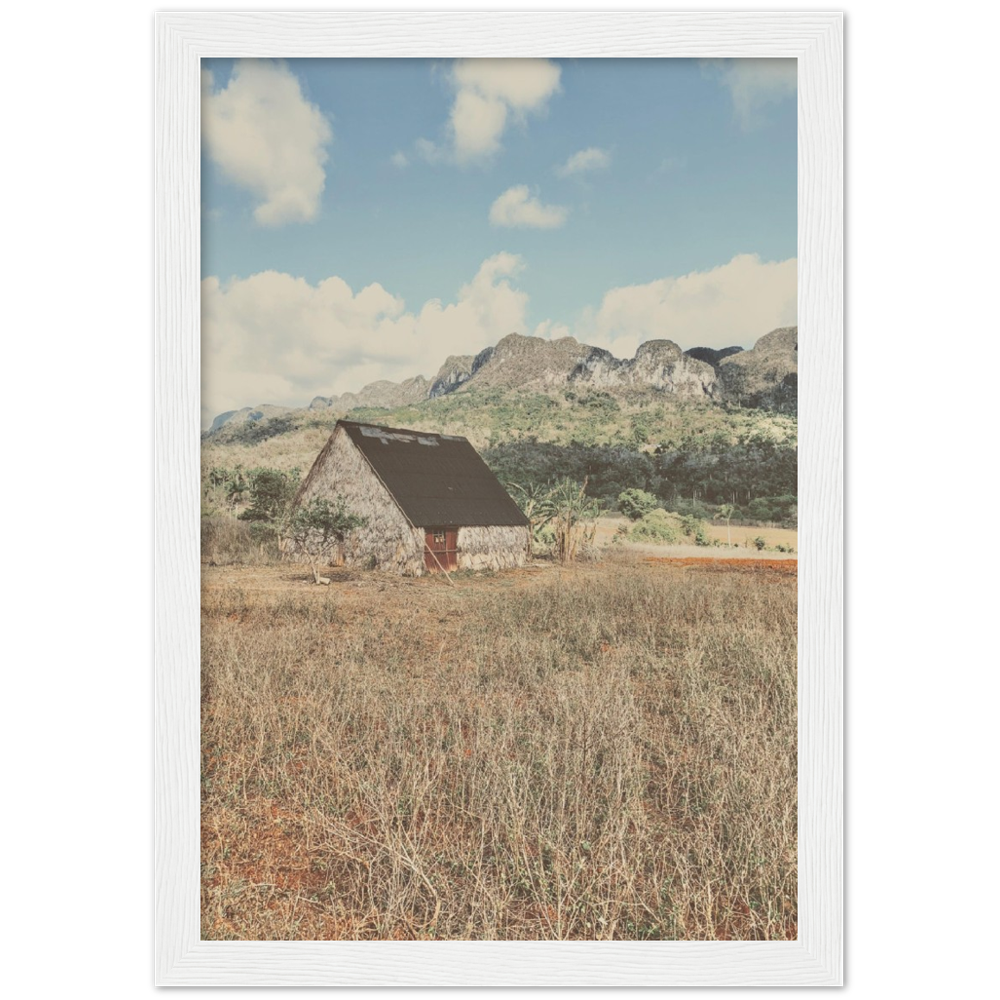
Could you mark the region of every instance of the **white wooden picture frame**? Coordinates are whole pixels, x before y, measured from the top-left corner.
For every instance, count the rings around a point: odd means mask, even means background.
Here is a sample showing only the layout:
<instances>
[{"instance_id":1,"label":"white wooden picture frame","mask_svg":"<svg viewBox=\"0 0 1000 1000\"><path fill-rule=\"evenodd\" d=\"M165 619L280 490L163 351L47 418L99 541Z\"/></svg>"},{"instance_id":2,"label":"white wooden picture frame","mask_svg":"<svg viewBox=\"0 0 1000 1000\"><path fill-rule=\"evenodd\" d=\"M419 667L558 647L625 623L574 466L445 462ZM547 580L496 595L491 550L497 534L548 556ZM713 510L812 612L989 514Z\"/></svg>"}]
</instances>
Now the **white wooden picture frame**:
<instances>
[{"instance_id":1,"label":"white wooden picture frame","mask_svg":"<svg viewBox=\"0 0 1000 1000\"><path fill-rule=\"evenodd\" d=\"M155 966L156 984L175 986L817 986L843 983L842 649L843 179L843 21L840 13L289 13L159 13L155 25ZM795 57L798 61L799 442L799 939L794 942L210 942L199 939L199 756L200 58L237 57L495 56L550 57Z\"/></svg>"}]
</instances>

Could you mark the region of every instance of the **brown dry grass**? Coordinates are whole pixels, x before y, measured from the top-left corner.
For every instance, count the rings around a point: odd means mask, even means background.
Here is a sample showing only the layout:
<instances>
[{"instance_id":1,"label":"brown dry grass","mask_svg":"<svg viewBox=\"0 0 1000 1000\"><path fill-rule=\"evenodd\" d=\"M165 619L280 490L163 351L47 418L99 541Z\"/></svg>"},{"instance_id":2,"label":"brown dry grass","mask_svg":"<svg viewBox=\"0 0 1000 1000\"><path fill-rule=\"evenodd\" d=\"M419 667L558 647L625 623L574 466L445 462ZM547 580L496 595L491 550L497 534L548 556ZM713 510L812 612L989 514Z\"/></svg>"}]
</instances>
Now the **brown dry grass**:
<instances>
[{"instance_id":1,"label":"brown dry grass","mask_svg":"<svg viewBox=\"0 0 1000 1000\"><path fill-rule=\"evenodd\" d=\"M205 568L203 604L202 934L209 939L787 939L796 937L796 601L794 576L714 572L639 561L619 553L598 564L459 579L454 590L437 578L406 580L340 571L330 588L311 587L297 566Z\"/></svg>"}]
</instances>

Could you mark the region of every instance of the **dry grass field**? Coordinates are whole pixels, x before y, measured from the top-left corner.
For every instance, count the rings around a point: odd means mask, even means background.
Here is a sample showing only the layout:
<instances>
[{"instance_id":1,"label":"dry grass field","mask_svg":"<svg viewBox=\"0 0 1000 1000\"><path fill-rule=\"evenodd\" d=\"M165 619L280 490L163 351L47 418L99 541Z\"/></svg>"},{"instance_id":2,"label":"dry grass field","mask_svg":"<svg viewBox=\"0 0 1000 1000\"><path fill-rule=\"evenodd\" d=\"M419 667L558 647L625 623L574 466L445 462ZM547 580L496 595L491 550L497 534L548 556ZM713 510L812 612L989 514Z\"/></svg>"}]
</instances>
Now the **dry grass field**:
<instances>
[{"instance_id":1,"label":"dry grass field","mask_svg":"<svg viewBox=\"0 0 1000 1000\"><path fill-rule=\"evenodd\" d=\"M202 935L207 939L788 939L796 937L796 581L793 563L672 562L621 551L596 562L483 576L408 579L333 569L331 587L315 587L304 567L289 565L203 567Z\"/></svg>"}]
</instances>

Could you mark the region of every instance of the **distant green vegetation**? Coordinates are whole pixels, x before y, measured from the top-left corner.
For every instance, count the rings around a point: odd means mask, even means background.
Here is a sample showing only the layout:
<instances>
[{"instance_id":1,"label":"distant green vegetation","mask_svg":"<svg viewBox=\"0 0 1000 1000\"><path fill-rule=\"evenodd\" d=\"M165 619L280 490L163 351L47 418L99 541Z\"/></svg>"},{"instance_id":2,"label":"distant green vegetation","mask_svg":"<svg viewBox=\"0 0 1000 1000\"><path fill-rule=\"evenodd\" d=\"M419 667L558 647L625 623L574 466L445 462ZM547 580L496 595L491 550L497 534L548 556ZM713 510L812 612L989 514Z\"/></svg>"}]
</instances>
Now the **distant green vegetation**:
<instances>
[{"instance_id":1,"label":"distant green vegetation","mask_svg":"<svg viewBox=\"0 0 1000 1000\"><path fill-rule=\"evenodd\" d=\"M249 445L308 427L332 427L339 417L388 425L466 435L478 448L526 437L559 444L622 445L640 449L662 448L679 449L691 442L732 442L753 437L794 445L798 429L795 416L669 397L652 390L633 390L625 397L599 391L570 389L549 393L523 393L495 389L455 393L396 408L362 407L346 412L334 410L312 410L250 422L226 425L208 440Z\"/></svg>"},{"instance_id":2,"label":"distant green vegetation","mask_svg":"<svg viewBox=\"0 0 1000 1000\"><path fill-rule=\"evenodd\" d=\"M256 420L248 420L242 423L232 425L223 436L230 440L246 445L252 445L295 430L301 425L295 418L289 415L282 415Z\"/></svg>"},{"instance_id":3,"label":"distant green vegetation","mask_svg":"<svg viewBox=\"0 0 1000 1000\"><path fill-rule=\"evenodd\" d=\"M504 484L536 492L564 480L587 484L586 493L608 510L620 510L620 497L629 491L641 491L649 496L640 515L656 508L704 521L719 517L721 506L729 505L733 522L797 524L797 419L792 415L678 399L647 389L622 394L571 388L549 393L494 390L455 393L395 409L359 408L345 414L335 410L309 410L225 427L202 443L207 479L213 466L226 470L256 464L271 469L308 468L338 417L467 436ZM208 506L222 507L216 491Z\"/></svg>"},{"instance_id":4,"label":"distant green vegetation","mask_svg":"<svg viewBox=\"0 0 1000 1000\"><path fill-rule=\"evenodd\" d=\"M650 508L650 502L638 496L643 493L653 497L653 506L704 519L714 517L718 504L733 504L735 519L789 523L795 520L797 465L796 448L756 439L729 444L719 441L674 450L665 448L650 452L620 445L563 445L522 438L485 448L482 456L503 482L527 486L540 485L562 477L588 482L587 494L603 501L606 507L629 514L637 502L639 516ZM626 510L620 507L622 495L626 495Z\"/></svg>"}]
</instances>

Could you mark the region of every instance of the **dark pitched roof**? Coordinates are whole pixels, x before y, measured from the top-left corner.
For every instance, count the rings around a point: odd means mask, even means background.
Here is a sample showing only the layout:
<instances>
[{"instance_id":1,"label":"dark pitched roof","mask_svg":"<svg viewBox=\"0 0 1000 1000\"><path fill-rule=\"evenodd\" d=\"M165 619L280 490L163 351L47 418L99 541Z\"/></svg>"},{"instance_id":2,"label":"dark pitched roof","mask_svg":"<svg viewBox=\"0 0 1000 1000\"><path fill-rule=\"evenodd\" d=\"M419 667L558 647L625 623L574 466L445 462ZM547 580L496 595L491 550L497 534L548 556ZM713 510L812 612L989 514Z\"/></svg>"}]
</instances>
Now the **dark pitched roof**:
<instances>
[{"instance_id":1,"label":"dark pitched roof","mask_svg":"<svg viewBox=\"0 0 1000 1000\"><path fill-rule=\"evenodd\" d=\"M384 427L343 420L338 422L368 461L412 524L419 527L442 526L526 526L529 522L469 441L463 437Z\"/></svg>"}]
</instances>

